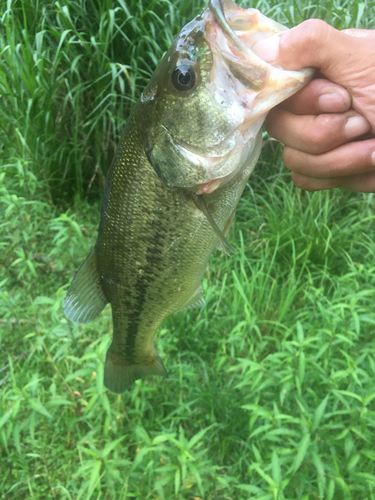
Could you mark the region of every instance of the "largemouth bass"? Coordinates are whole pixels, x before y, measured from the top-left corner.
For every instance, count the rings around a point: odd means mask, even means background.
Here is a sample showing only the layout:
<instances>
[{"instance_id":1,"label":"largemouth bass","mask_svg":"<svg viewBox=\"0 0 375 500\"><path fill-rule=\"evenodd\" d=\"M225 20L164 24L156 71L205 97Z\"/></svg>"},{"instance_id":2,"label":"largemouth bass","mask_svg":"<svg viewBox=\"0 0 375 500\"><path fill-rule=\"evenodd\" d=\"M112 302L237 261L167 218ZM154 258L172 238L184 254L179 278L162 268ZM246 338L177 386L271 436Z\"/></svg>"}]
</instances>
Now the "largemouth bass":
<instances>
[{"instance_id":1,"label":"largemouth bass","mask_svg":"<svg viewBox=\"0 0 375 500\"><path fill-rule=\"evenodd\" d=\"M184 27L161 62L127 121L124 133L106 179L98 235L95 246L77 273L68 291L64 306L66 317L78 323L90 323L110 301L112 307L113 339L106 357L104 381L106 387L116 393L122 393L137 379L150 375L168 376L166 370L153 345L154 334L163 320L174 312L204 305L200 282L213 249L219 244L228 253L232 248L225 236L232 222L237 204L259 156L261 147L261 126L269 109L296 92L311 78L312 71L307 69L300 72L285 71L264 62L251 51L251 46L262 38L282 32L286 29L253 9L246 10L229 1L211 0L207 9Z\"/></svg>"}]
</instances>

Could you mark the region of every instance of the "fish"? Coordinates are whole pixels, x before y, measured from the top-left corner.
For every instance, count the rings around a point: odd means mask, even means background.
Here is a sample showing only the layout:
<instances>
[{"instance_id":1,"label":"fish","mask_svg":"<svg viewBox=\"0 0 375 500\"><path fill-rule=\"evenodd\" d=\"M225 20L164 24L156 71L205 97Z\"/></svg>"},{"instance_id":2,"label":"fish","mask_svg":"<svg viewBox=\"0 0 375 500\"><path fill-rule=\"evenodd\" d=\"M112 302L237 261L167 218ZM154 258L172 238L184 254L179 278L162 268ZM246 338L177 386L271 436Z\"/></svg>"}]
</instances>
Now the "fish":
<instances>
[{"instance_id":1,"label":"fish","mask_svg":"<svg viewBox=\"0 0 375 500\"><path fill-rule=\"evenodd\" d=\"M154 346L153 338L162 321L173 313L205 306L200 283L213 250L218 247L228 254L234 251L226 236L233 221L237 204L260 154L262 143L262 125L269 110L296 92L311 79L314 70L290 71L266 63L252 52L251 47L259 40L280 34L288 29L263 15L257 9L244 9L229 0L211 0L206 9L183 28L163 58L126 122L125 129L107 175L103 196L98 234L95 245L73 279L64 302L64 312L68 319L83 325L94 320L109 302L112 308L113 338L106 355L103 384L114 393L123 393L138 379L151 375L168 376L166 369Z\"/></svg>"}]
</instances>

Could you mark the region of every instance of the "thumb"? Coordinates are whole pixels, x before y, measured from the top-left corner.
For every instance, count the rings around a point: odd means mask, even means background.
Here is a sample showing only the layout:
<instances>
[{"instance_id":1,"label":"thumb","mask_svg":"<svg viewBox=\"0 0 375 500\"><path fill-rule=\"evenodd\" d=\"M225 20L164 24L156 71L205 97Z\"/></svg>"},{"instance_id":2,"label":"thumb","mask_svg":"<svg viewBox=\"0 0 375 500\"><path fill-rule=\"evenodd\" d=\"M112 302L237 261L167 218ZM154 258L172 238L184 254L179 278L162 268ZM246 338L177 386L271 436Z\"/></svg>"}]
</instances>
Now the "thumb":
<instances>
[{"instance_id":1,"label":"thumb","mask_svg":"<svg viewBox=\"0 0 375 500\"><path fill-rule=\"evenodd\" d=\"M308 67L315 67L330 80L340 84L346 79L340 68L347 67L351 58L356 59L356 39L348 34L338 31L320 19L310 19L293 28L278 35L267 38L255 43L252 47L253 52L266 61L289 70L298 70ZM343 73L347 73L344 68Z\"/></svg>"}]
</instances>

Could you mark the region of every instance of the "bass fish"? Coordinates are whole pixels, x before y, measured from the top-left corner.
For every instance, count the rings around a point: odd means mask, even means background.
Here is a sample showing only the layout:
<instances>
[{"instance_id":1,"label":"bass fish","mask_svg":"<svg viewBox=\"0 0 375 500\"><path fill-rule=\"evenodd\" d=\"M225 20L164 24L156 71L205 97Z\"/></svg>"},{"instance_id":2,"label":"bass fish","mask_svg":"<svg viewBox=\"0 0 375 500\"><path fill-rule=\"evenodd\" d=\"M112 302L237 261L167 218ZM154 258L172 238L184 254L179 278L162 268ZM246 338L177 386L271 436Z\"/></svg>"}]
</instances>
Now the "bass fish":
<instances>
[{"instance_id":1,"label":"bass fish","mask_svg":"<svg viewBox=\"0 0 375 500\"><path fill-rule=\"evenodd\" d=\"M112 307L113 339L106 356L104 385L114 393L123 393L135 380L151 375L167 376L167 371L153 344L154 334L163 320L174 312L204 306L200 283L213 249L219 244L227 254L233 249L225 237L234 218L236 206L259 156L262 142L261 126L268 111L300 89L312 77L312 70L287 71L264 62L251 51L252 45L261 39L283 32L286 28L263 16L258 10L241 8L229 0L211 0L207 9L184 27L162 60L127 121L124 133L106 179L97 242L71 283L64 305L66 318L81 324L92 322L109 302Z\"/></svg>"}]
</instances>

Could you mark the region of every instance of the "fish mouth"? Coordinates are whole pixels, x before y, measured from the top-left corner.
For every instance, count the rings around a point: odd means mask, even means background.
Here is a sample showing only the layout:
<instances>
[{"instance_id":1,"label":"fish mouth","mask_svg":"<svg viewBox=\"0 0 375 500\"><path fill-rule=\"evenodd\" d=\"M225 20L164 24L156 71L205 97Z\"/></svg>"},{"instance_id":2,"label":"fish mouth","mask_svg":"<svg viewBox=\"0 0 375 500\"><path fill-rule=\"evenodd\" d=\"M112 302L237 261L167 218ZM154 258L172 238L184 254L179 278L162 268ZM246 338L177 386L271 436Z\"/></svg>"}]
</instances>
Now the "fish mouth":
<instances>
[{"instance_id":1,"label":"fish mouth","mask_svg":"<svg viewBox=\"0 0 375 500\"><path fill-rule=\"evenodd\" d=\"M225 140L205 151L180 141L174 143L180 154L193 165L200 169L202 181L194 187L195 192L211 193L232 178L241 168L255 146L257 137L267 112L272 108L295 93L312 78L314 70L309 68L298 71L288 71L265 62L252 51L251 47L260 40L273 36L280 36L287 28L263 15L256 9L244 9L229 0L210 0L207 10L203 14L205 25L206 39L213 55L213 66L207 86L217 107L226 107L231 114L236 117L237 122Z\"/></svg>"},{"instance_id":2,"label":"fish mouth","mask_svg":"<svg viewBox=\"0 0 375 500\"><path fill-rule=\"evenodd\" d=\"M221 56L227 63L230 70L249 90L257 93L257 99L262 102L271 92L275 95L264 107L274 106L294 93L312 77L315 72L311 67L298 71L290 71L266 62L252 51L252 47L259 41L274 36L279 36L289 29L263 15L255 8L245 9L229 0L210 0L206 14L206 37L212 51Z\"/></svg>"}]
</instances>

